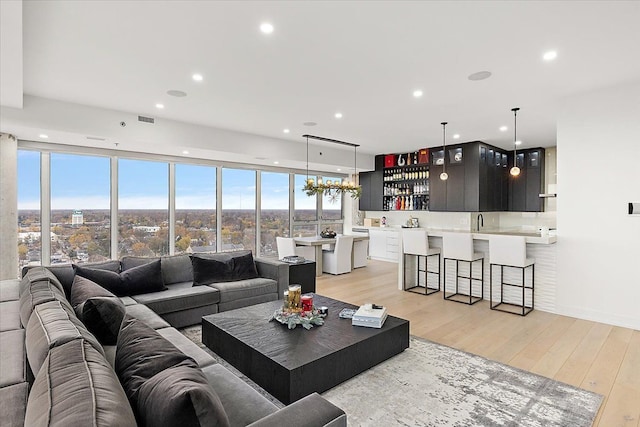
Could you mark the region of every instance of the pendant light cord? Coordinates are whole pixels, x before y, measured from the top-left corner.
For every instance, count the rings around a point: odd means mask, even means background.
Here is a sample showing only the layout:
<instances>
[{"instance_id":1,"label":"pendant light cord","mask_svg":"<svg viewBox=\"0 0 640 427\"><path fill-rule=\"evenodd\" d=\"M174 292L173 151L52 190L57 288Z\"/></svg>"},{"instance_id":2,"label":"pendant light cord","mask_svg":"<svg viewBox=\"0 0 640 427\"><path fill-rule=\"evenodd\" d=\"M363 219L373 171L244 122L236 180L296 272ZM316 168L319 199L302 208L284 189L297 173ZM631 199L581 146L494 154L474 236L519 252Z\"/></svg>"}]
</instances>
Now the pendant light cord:
<instances>
[{"instance_id":1,"label":"pendant light cord","mask_svg":"<svg viewBox=\"0 0 640 427\"><path fill-rule=\"evenodd\" d=\"M449 122L440 122L443 127L443 173L446 173L446 126Z\"/></svg>"},{"instance_id":2,"label":"pendant light cord","mask_svg":"<svg viewBox=\"0 0 640 427\"><path fill-rule=\"evenodd\" d=\"M514 113L514 167L518 166L517 165L517 113L519 110L518 106L515 108L511 108Z\"/></svg>"}]
</instances>

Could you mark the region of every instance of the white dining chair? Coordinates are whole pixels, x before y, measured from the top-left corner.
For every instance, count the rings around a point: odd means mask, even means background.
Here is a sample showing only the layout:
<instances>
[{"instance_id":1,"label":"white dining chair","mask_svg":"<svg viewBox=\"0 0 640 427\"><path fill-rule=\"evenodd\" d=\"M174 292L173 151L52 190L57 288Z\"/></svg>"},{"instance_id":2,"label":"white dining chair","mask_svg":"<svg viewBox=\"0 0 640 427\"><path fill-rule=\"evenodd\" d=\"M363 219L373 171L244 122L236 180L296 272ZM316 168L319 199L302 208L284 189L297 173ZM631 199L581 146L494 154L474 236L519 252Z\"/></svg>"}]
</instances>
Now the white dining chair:
<instances>
[{"instance_id":1,"label":"white dining chair","mask_svg":"<svg viewBox=\"0 0 640 427\"><path fill-rule=\"evenodd\" d=\"M352 266L352 260L353 236L337 236L335 245L333 250L323 250L322 256L323 256L322 262L323 272L325 272L336 275L351 272Z\"/></svg>"},{"instance_id":2,"label":"white dining chair","mask_svg":"<svg viewBox=\"0 0 640 427\"><path fill-rule=\"evenodd\" d=\"M354 269L363 267L367 267L368 257L368 241L366 240L353 241L353 267Z\"/></svg>"},{"instance_id":3,"label":"white dining chair","mask_svg":"<svg viewBox=\"0 0 640 427\"><path fill-rule=\"evenodd\" d=\"M277 246L278 254L278 258L282 259L286 256L295 256L295 255L303 257L307 260L315 261L315 249L310 246L296 246L295 242L293 238L276 237Z\"/></svg>"},{"instance_id":4,"label":"white dining chair","mask_svg":"<svg viewBox=\"0 0 640 427\"><path fill-rule=\"evenodd\" d=\"M440 291L440 256L441 252L440 248L429 248L428 235L425 230L403 230L402 234L403 250L403 290L428 295L435 293ZM416 281L414 285L407 288L406 281L407 256L413 256L416 260ZM429 264L428 259L433 256L437 256L437 270L429 270ZM437 287L429 286L428 279L430 274L437 277ZM424 270L420 269L420 262L421 258L425 258ZM424 272L424 287L420 283L420 273Z\"/></svg>"},{"instance_id":5,"label":"white dining chair","mask_svg":"<svg viewBox=\"0 0 640 427\"><path fill-rule=\"evenodd\" d=\"M519 236L490 236L489 241L490 283L490 309L497 310L524 316L533 310L534 304L535 260L531 258L527 258L525 237ZM521 283L504 282L504 267L512 269L521 269ZM500 298L494 301L493 282L493 266L500 266L500 292L496 296ZM525 274L527 269L531 269L530 284L526 285ZM509 310L510 307L516 310Z\"/></svg>"},{"instance_id":6,"label":"white dining chair","mask_svg":"<svg viewBox=\"0 0 640 427\"><path fill-rule=\"evenodd\" d=\"M484 254L474 252L472 234L461 232L459 233L443 233L443 295L444 299L471 305L483 299L484 295ZM448 259L455 261L455 292L447 292L446 269ZM469 264L469 276L460 275L459 268L459 262L465 262ZM480 277L473 277L473 266L477 261L481 261L481 273ZM468 280L468 289L460 290L459 283L460 279L464 279ZM480 291L473 292L474 288L473 285L478 282L480 283Z\"/></svg>"}]
</instances>

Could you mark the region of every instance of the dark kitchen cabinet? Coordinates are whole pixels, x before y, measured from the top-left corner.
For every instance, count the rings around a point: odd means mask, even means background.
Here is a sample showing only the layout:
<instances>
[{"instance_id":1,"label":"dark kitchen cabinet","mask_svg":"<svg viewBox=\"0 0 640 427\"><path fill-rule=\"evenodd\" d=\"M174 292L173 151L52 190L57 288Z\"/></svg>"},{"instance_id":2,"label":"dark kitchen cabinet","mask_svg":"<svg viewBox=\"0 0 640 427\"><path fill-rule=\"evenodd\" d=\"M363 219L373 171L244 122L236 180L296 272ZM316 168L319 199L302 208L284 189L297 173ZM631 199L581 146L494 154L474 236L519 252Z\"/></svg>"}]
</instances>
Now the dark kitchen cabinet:
<instances>
[{"instance_id":1,"label":"dark kitchen cabinet","mask_svg":"<svg viewBox=\"0 0 640 427\"><path fill-rule=\"evenodd\" d=\"M521 170L520 174L516 177L509 175L509 204L508 208L510 211L531 212L542 212L544 209L544 200L538 195L544 192L544 174L545 152L544 148L535 148L517 151L517 165ZM511 167L514 161L511 161Z\"/></svg>"},{"instance_id":2,"label":"dark kitchen cabinet","mask_svg":"<svg viewBox=\"0 0 640 427\"><path fill-rule=\"evenodd\" d=\"M364 211L383 211L383 170L375 170L377 171L363 172L359 172L359 180L362 192L359 202L359 210Z\"/></svg>"}]
</instances>

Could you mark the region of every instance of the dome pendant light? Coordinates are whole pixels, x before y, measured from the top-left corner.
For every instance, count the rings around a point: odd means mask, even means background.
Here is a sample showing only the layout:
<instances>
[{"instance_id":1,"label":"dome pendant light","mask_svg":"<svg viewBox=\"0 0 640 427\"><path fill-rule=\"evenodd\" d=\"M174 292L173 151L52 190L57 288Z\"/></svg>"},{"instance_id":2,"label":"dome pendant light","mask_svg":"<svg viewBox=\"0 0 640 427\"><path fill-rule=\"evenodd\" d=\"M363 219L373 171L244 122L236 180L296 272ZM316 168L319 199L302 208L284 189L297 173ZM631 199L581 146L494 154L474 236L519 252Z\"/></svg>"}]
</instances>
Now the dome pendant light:
<instances>
[{"instance_id":1,"label":"dome pendant light","mask_svg":"<svg viewBox=\"0 0 640 427\"><path fill-rule=\"evenodd\" d=\"M443 127L443 171L440 175L440 179L445 182L448 178L448 174L446 172L446 128L447 122L440 122Z\"/></svg>"},{"instance_id":2,"label":"dome pendant light","mask_svg":"<svg viewBox=\"0 0 640 427\"><path fill-rule=\"evenodd\" d=\"M510 174L515 177L519 176L520 174L520 169L517 165L517 126L516 128L517 120L517 111L519 111L518 107L514 108L510 110L513 111L514 115L514 161L513 166L510 170Z\"/></svg>"}]
</instances>

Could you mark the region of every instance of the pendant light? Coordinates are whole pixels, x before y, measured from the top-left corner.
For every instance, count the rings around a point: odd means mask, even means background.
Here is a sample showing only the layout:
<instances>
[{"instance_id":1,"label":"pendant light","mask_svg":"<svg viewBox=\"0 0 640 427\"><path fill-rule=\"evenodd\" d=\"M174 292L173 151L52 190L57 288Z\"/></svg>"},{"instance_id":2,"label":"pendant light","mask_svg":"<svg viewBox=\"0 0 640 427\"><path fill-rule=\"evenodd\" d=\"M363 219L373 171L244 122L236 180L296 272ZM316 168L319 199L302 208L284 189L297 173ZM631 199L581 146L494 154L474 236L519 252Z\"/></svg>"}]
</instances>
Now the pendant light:
<instances>
[{"instance_id":1,"label":"pendant light","mask_svg":"<svg viewBox=\"0 0 640 427\"><path fill-rule=\"evenodd\" d=\"M517 136L517 111L519 111L519 107L515 107L510 110L513 111L514 115L514 161L513 166L510 170L510 174L515 177L519 176L520 172L520 168L517 165L517 143L518 145Z\"/></svg>"},{"instance_id":2,"label":"pendant light","mask_svg":"<svg viewBox=\"0 0 640 427\"><path fill-rule=\"evenodd\" d=\"M448 180L448 175L446 172L446 126L449 122L440 122L443 127L443 171L440 175L440 179L444 181Z\"/></svg>"}]
</instances>

